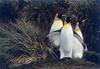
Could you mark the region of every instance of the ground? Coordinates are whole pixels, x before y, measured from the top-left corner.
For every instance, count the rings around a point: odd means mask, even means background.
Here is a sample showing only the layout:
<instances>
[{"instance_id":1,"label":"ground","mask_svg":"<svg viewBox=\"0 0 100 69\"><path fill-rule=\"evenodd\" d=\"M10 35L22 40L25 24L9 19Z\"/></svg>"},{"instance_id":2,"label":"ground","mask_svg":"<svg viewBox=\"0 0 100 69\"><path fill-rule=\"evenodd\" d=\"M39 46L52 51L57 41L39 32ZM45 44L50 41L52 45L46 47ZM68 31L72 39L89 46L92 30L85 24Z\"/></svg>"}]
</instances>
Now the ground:
<instances>
[{"instance_id":1,"label":"ground","mask_svg":"<svg viewBox=\"0 0 100 69\"><path fill-rule=\"evenodd\" d=\"M45 62L33 63L28 65L24 65L17 67L11 69L100 69L99 65L94 64L94 63L83 60L78 60L74 59L76 60L72 59L74 60L70 59L65 59L61 60L57 60Z\"/></svg>"}]
</instances>

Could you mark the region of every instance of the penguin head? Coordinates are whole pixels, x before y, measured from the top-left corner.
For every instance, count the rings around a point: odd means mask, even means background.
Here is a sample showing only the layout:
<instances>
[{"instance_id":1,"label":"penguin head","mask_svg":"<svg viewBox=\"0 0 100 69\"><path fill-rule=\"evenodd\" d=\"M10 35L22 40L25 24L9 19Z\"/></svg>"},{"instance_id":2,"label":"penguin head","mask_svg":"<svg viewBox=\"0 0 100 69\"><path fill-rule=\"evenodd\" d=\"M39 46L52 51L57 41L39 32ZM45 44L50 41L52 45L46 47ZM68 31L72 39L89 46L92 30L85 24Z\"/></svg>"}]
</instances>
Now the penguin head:
<instances>
[{"instance_id":1,"label":"penguin head","mask_svg":"<svg viewBox=\"0 0 100 69\"><path fill-rule=\"evenodd\" d=\"M56 19L54 20L62 19L62 14L58 13L57 12L54 19Z\"/></svg>"},{"instance_id":2,"label":"penguin head","mask_svg":"<svg viewBox=\"0 0 100 69\"><path fill-rule=\"evenodd\" d=\"M79 18L76 23L78 26L81 22L81 20Z\"/></svg>"},{"instance_id":3,"label":"penguin head","mask_svg":"<svg viewBox=\"0 0 100 69\"><path fill-rule=\"evenodd\" d=\"M82 20L78 19L75 24L75 30L78 30L79 29L79 25L81 21Z\"/></svg>"},{"instance_id":4,"label":"penguin head","mask_svg":"<svg viewBox=\"0 0 100 69\"><path fill-rule=\"evenodd\" d=\"M57 17L60 19L62 18L62 14L59 13Z\"/></svg>"},{"instance_id":5,"label":"penguin head","mask_svg":"<svg viewBox=\"0 0 100 69\"><path fill-rule=\"evenodd\" d=\"M67 17L66 20L67 23L70 23L71 21L71 17Z\"/></svg>"},{"instance_id":6,"label":"penguin head","mask_svg":"<svg viewBox=\"0 0 100 69\"><path fill-rule=\"evenodd\" d=\"M78 25L83 23L86 22L87 18L85 19L78 19L76 23L78 24Z\"/></svg>"}]
</instances>

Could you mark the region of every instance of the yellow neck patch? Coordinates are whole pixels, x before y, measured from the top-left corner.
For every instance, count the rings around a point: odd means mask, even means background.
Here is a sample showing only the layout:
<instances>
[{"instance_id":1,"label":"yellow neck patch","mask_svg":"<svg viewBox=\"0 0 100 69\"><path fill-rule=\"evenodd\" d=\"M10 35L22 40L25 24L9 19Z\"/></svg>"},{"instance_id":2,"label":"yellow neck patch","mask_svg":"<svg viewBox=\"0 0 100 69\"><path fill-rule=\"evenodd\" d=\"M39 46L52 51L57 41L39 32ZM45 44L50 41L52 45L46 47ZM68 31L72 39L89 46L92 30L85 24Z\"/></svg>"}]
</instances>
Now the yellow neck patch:
<instances>
[{"instance_id":1,"label":"yellow neck patch","mask_svg":"<svg viewBox=\"0 0 100 69\"><path fill-rule=\"evenodd\" d=\"M70 23L66 23L63 28L67 29L71 29L72 27Z\"/></svg>"},{"instance_id":2,"label":"yellow neck patch","mask_svg":"<svg viewBox=\"0 0 100 69\"><path fill-rule=\"evenodd\" d=\"M62 26L63 24L62 20L60 18L59 20L55 20L53 24L55 25L53 26Z\"/></svg>"}]
</instances>

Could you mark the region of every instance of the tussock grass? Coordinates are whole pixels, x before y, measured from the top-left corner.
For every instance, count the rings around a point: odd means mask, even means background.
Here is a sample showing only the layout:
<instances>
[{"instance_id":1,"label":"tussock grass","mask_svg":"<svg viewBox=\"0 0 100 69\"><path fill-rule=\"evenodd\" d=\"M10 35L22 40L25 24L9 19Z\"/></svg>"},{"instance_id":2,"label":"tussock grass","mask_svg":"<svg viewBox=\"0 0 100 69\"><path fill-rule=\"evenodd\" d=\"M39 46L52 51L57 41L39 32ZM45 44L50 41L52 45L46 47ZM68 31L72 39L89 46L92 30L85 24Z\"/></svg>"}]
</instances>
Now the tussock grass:
<instances>
[{"instance_id":1,"label":"tussock grass","mask_svg":"<svg viewBox=\"0 0 100 69\"><path fill-rule=\"evenodd\" d=\"M4 29L3 28L1 32L0 30L0 35L3 35L1 36L0 37L0 52L1 50L2 54L3 52L6 57L7 55L8 63L12 63L10 64L17 66L24 64L27 64L33 62L41 61L42 60L46 60L49 52L49 48L48 47L45 43L42 37L43 35L43 33L42 33L40 28L36 25L33 22L33 25L30 21L26 21L23 19L19 20L18 19L16 23L9 23L11 24L7 27L9 28Z\"/></svg>"},{"instance_id":2,"label":"tussock grass","mask_svg":"<svg viewBox=\"0 0 100 69\"><path fill-rule=\"evenodd\" d=\"M66 2L60 1L62 0L25 0L29 2L24 2L24 0L16 0L15 1L11 0L5 1L7 0L1 0L0 3L0 21L3 21L8 23L10 21L17 22L15 23L10 23L10 25L2 25L4 26L2 29L0 25L0 55L5 55L8 60L8 64L12 65L13 66L19 66L24 64L28 64L32 62L38 62L36 61L46 60L49 54L52 50L53 49L48 48L44 41L42 37L43 36L43 32L48 32L46 31L50 29L49 28L55 15L58 11L58 13L66 14L67 16L71 16L74 18L73 16L76 16L72 23L76 22L78 13L79 14L82 13L83 17L89 19L86 23L82 23L81 27L84 35L87 42L88 46L89 47L94 50L94 49L99 50L99 44L94 48L96 41L95 37L93 31L97 30L96 23L94 20L96 13L95 9L97 9L94 6L94 2L93 2L89 0L78 0L80 1L73 0L66 0ZM94 61L96 60L91 60L95 58L98 58L97 62L100 58L98 54L93 53L89 55L89 53L88 53L86 58L90 60L90 61ZM21 17L26 17L26 19L17 20L15 19ZM76 64L81 64L81 62L80 62ZM67 6L67 1L68 1L68 5ZM49 58L52 60L50 56ZM9 13L6 12L9 11ZM86 33L89 32L88 34ZM96 56L94 57L91 56ZM94 12L93 10L94 8ZM31 21L28 21L29 20ZM92 46L94 47L91 47Z\"/></svg>"}]
</instances>

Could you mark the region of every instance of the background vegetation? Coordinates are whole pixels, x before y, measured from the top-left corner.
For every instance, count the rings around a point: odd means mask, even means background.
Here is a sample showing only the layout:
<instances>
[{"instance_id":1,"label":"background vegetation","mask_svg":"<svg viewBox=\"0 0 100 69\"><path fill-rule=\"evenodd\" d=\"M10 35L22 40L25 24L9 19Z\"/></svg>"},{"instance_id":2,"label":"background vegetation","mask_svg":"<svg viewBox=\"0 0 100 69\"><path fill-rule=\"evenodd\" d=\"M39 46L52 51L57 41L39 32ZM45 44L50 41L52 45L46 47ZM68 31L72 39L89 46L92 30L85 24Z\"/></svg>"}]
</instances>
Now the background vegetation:
<instances>
[{"instance_id":1,"label":"background vegetation","mask_svg":"<svg viewBox=\"0 0 100 69\"><path fill-rule=\"evenodd\" d=\"M100 4L99 0L0 0L0 55L4 57L5 58L0 58L0 59L4 59L7 60L6 64L10 66L19 66L24 64L28 64L34 62L42 61L47 60L51 58L54 59L56 56L52 48L48 42L49 41L45 41L44 37L47 32L48 34L48 32L53 21L53 19L56 13L64 14L72 17L72 22L73 28L77 18L79 18L81 15L82 19L87 19L85 22L81 23L80 27L81 27L84 38L84 40L87 45L90 52L87 52L85 58L87 60L100 64L100 24L99 22L100 18L100 12L99 14L100 8ZM3 62L2 60L1 62ZM2 65L4 65L3 63ZM54 55L51 55L52 54Z\"/></svg>"}]
</instances>

